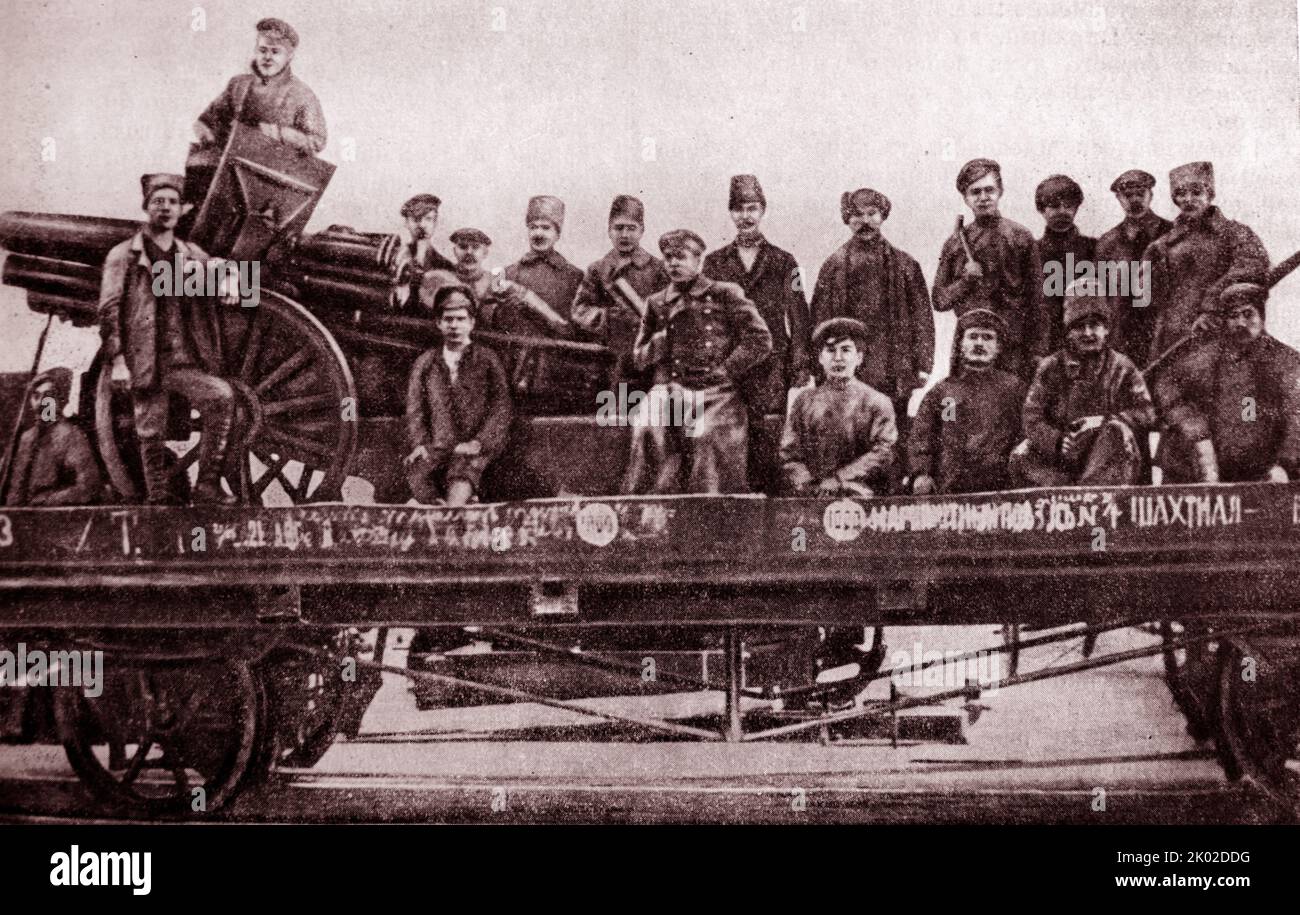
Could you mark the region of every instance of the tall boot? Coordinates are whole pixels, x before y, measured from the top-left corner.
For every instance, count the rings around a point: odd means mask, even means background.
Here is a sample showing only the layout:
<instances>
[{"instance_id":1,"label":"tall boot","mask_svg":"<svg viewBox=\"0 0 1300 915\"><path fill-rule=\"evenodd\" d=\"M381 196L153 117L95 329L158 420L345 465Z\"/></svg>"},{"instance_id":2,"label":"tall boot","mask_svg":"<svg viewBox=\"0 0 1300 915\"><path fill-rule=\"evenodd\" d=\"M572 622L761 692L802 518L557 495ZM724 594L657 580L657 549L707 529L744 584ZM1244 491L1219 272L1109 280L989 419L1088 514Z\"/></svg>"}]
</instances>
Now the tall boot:
<instances>
[{"instance_id":1,"label":"tall boot","mask_svg":"<svg viewBox=\"0 0 1300 915\"><path fill-rule=\"evenodd\" d=\"M169 459L168 450L162 441L141 441L140 446L140 453L146 489L146 505L163 505L174 504L178 502L171 485L171 465Z\"/></svg>"},{"instance_id":2,"label":"tall boot","mask_svg":"<svg viewBox=\"0 0 1300 915\"><path fill-rule=\"evenodd\" d=\"M191 499L196 504L218 504L229 505L238 503L238 497L228 494L221 488L220 479L233 418L230 410L225 411L209 410L209 415L204 415L204 426L199 445L198 475Z\"/></svg>"}]
</instances>

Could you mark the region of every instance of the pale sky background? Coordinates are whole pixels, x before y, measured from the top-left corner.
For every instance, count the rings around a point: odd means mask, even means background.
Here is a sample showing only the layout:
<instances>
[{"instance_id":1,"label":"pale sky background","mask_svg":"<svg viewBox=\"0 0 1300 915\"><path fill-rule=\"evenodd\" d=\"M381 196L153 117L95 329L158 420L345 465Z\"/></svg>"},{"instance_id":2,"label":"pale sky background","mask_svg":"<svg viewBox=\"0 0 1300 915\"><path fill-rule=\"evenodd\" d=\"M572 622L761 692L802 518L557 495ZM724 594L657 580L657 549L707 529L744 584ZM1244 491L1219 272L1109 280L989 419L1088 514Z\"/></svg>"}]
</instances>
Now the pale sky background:
<instances>
[{"instance_id":1,"label":"pale sky background","mask_svg":"<svg viewBox=\"0 0 1300 915\"><path fill-rule=\"evenodd\" d=\"M557 193L569 208L560 250L581 267L605 253L608 203L619 192L640 195L648 209L646 247L668 228L691 227L717 247L733 234L725 207L730 174L756 172L769 200L766 234L812 271L848 236L837 211L841 191L871 185L893 199L885 235L916 257L931 280L942 242L963 207L952 183L962 161L990 155L1005 167L1004 214L1042 234L1032 190L1049 173L1067 172L1086 189L1078 225L1096 236L1122 217L1108 186L1121 171L1138 166L1157 175L1156 209L1172 218L1166 173L1189 159L1214 161L1221 209L1259 232L1275 262L1300 248L1296 1L1114 3L1110 2L807 0L800 2L522 2L518 0L391 2L53 0L9 5L0 42L1 208L138 218L138 176L145 171L181 171L195 116L250 59L256 19L273 14L291 22L302 36L293 70L317 92L330 126L326 157L340 166L310 228L341 222L366 230L395 230L401 202L416 191L436 192L443 200L438 244L457 226L476 225L495 239L492 265L505 265L527 249L522 215L530 194ZM0 287L0 370L28 369L41 319L26 311L21 290ZM1300 275L1275 289L1268 326L1281 339L1300 344ZM86 364L94 333L56 324L44 364ZM952 324L940 321L941 367ZM41 159L46 137L54 141L55 161Z\"/></svg>"}]
</instances>

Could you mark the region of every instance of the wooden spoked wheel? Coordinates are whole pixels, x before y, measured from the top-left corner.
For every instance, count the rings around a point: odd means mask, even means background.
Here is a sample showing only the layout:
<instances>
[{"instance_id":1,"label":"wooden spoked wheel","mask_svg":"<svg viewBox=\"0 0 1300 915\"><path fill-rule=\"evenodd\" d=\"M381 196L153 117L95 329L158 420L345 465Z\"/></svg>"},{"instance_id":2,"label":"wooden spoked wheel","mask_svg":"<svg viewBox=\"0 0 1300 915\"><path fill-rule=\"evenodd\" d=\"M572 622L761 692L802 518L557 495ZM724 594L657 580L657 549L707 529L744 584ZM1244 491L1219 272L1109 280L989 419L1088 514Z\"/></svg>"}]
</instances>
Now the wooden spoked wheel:
<instances>
[{"instance_id":1,"label":"wooden spoked wheel","mask_svg":"<svg viewBox=\"0 0 1300 915\"><path fill-rule=\"evenodd\" d=\"M1261 791L1291 818L1300 817L1300 643L1296 639L1232 638L1221 645L1219 673L1220 756L1230 777L1239 776Z\"/></svg>"},{"instance_id":2,"label":"wooden spoked wheel","mask_svg":"<svg viewBox=\"0 0 1300 915\"><path fill-rule=\"evenodd\" d=\"M89 698L80 687L60 688L55 697L55 715L60 738L72 768L97 800L124 812L149 816L200 815L218 810L236 794L249 768L260 732L265 726L267 709L261 684L246 661L135 662L117 658L111 670L106 666L101 695Z\"/></svg>"},{"instance_id":3,"label":"wooden spoked wheel","mask_svg":"<svg viewBox=\"0 0 1300 915\"><path fill-rule=\"evenodd\" d=\"M257 307L197 305L191 325L193 346L203 369L227 381L235 391L236 414L222 471L224 485L244 503L280 504L338 500L356 448L358 407L354 382L345 357L328 330L297 302L264 289ZM143 500L145 490L133 420L129 378L114 378L110 366L101 358L96 368L95 423L98 448L112 483L126 499ZM182 496L197 474L198 444L203 422L196 410L174 410L167 434L167 445L176 458L172 471L175 491Z\"/></svg>"}]
</instances>

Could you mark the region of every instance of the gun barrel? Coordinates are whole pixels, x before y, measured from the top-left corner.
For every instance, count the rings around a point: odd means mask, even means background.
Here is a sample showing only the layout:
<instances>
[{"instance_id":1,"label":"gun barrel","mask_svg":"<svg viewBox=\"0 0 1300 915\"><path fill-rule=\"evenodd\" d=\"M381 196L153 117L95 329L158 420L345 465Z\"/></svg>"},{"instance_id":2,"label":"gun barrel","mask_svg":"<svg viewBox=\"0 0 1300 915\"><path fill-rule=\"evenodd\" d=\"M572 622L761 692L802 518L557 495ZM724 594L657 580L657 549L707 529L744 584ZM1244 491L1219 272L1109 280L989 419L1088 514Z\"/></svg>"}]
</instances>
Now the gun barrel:
<instances>
[{"instance_id":1,"label":"gun barrel","mask_svg":"<svg viewBox=\"0 0 1300 915\"><path fill-rule=\"evenodd\" d=\"M0 214L0 247L13 252L101 267L109 250L138 231L140 225L137 221L59 214L13 211Z\"/></svg>"}]
</instances>

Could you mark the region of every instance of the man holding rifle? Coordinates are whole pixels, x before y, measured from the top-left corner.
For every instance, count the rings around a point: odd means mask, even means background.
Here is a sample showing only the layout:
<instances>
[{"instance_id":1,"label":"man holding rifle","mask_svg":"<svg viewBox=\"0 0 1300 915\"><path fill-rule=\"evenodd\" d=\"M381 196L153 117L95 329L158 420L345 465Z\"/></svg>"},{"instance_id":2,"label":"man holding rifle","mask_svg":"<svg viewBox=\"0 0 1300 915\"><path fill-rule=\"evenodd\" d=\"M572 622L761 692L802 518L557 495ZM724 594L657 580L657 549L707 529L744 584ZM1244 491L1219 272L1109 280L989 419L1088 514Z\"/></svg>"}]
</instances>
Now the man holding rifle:
<instances>
[{"instance_id":1,"label":"man holding rifle","mask_svg":"<svg viewBox=\"0 0 1300 915\"><path fill-rule=\"evenodd\" d=\"M559 198L540 194L528 200L526 219L530 250L504 271L504 277L494 289L501 301L491 320L490 329L509 334L532 337L570 338L575 334L570 318L572 305L583 276L582 272L554 249L563 229L565 206Z\"/></svg>"}]
</instances>

